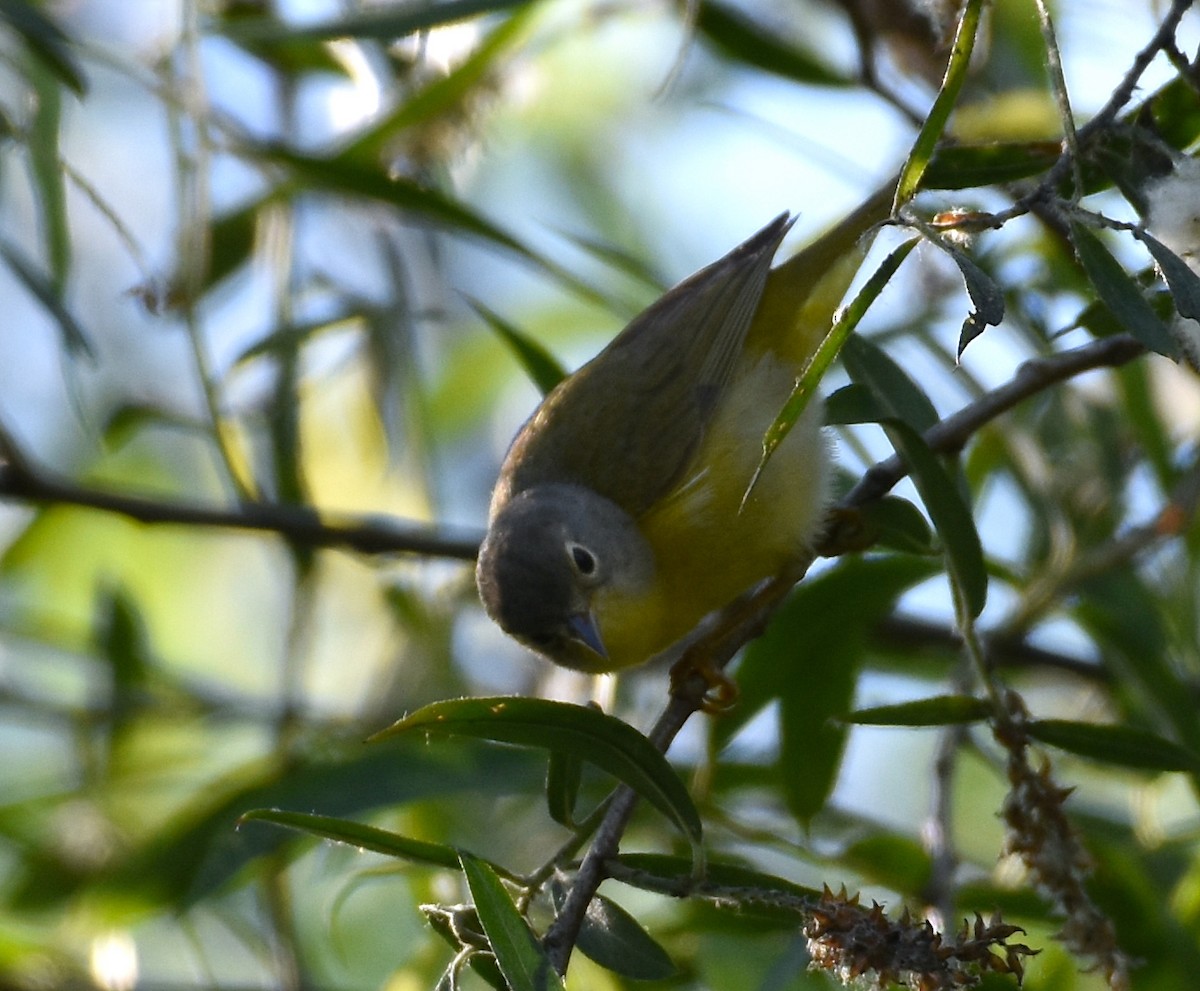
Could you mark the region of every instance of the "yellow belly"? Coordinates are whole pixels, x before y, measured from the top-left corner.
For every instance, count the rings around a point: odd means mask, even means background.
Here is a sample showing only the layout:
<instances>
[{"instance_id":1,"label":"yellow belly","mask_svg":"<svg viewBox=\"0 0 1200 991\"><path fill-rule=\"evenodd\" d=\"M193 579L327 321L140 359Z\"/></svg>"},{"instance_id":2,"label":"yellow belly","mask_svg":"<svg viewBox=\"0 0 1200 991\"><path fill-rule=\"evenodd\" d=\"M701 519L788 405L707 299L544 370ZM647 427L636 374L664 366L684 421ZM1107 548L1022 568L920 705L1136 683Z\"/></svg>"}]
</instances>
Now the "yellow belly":
<instances>
[{"instance_id":1,"label":"yellow belly","mask_svg":"<svg viewBox=\"0 0 1200 991\"><path fill-rule=\"evenodd\" d=\"M594 604L613 668L641 663L686 635L709 613L722 607L759 582L777 574L806 550L820 521L826 494L828 456L820 425L820 405L814 403L776 451L744 507L740 503L759 460L762 436L783 404L794 382L794 372L767 352L737 374L695 460L695 469L674 492L638 521L657 558L653 588L634 597L609 594Z\"/></svg>"}]
</instances>

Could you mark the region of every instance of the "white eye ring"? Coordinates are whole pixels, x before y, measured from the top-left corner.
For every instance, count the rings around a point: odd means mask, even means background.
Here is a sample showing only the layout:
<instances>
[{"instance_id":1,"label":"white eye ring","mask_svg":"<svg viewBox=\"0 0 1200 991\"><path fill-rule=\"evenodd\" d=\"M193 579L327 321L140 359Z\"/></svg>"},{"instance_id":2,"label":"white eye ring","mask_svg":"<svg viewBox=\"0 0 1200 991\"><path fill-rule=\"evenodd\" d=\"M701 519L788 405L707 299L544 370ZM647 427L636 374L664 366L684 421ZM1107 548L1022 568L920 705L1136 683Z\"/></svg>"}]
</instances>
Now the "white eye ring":
<instances>
[{"instance_id":1,"label":"white eye ring","mask_svg":"<svg viewBox=\"0 0 1200 991\"><path fill-rule=\"evenodd\" d=\"M576 570L581 576L588 577L592 576L596 571L598 563L595 554L585 546L575 542L567 542L566 548Z\"/></svg>"}]
</instances>

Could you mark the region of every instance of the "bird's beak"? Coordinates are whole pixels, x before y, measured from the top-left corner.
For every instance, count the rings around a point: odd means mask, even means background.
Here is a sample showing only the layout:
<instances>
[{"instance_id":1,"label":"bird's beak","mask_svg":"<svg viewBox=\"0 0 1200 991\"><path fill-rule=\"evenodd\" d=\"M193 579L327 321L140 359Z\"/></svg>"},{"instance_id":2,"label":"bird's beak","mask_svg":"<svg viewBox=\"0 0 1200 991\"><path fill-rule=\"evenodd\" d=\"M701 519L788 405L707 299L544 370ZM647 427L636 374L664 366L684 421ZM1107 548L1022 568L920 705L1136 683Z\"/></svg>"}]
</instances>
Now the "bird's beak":
<instances>
[{"instance_id":1,"label":"bird's beak","mask_svg":"<svg viewBox=\"0 0 1200 991\"><path fill-rule=\"evenodd\" d=\"M602 658L608 660L608 654L593 615L589 611L568 616L567 624L571 637L586 646Z\"/></svg>"}]
</instances>

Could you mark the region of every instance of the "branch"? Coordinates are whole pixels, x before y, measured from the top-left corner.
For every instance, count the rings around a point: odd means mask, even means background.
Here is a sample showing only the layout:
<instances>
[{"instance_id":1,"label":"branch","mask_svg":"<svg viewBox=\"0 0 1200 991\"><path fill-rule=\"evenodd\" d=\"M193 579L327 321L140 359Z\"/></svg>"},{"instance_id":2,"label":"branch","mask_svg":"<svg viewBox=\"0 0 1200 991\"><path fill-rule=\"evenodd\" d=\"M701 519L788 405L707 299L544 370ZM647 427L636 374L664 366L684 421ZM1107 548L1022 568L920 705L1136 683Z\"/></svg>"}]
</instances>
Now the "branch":
<instances>
[{"instance_id":1,"label":"branch","mask_svg":"<svg viewBox=\"0 0 1200 991\"><path fill-rule=\"evenodd\" d=\"M310 507L244 501L233 508L210 507L198 503L166 501L86 487L33 468L23 458L15 457L10 445L5 445L8 464L0 464L0 500L17 500L40 504L64 504L90 508L121 515L142 523L225 528L275 533L287 539L311 547L342 547L368 554L402 553L453 558L468 561L475 559L480 539L474 532L457 534L445 528L383 518L349 517L337 520Z\"/></svg>"},{"instance_id":2,"label":"branch","mask_svg":"<svg viewBox=\"0 0 1200 991\"><path fill-rule=\"evenodd\" d=\"M946 454L958 452L979 429L1028 398L1056 384L1088 371L1103 367L1118 367L1146 353L1144 346L1130 335L1120 334L1094 341L1074 349L1025 361L1010 381L989 392L933 426L923 436L931 451ZM859 482L838 504L839 509L853 509L882 497L908 474L908 468L896 454L870 468Z\"/></svg>"}]
</instances>

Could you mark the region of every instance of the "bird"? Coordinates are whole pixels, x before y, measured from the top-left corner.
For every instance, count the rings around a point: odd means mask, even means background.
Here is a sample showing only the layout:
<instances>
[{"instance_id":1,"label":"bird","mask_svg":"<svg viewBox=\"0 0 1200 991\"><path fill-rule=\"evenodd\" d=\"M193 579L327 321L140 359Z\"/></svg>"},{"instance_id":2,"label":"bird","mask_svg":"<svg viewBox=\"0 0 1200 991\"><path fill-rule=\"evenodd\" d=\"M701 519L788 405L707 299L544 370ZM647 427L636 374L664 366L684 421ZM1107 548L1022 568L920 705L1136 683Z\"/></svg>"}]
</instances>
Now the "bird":
<instances>
[{"instance_id":1,"label":"bird","mask_svg":"<svg viewBox=\"0 0 1200 991\"><path fill-rule=\"evenodd\" d=\"M795 219L784 212L721 258L674 286L631 321L606 347L550 391L513 440L503 461L490 503L487 530L477 559L476 582L486 612L509 635L560 666L594 674L619 671L671 652L708 616L809 553L820 526L829 490L830 456L819 403L811 403L757 476L764 436L793 389L801 370L822 339L862 257L862 234L881 206L870 201L821 238L773 270L772 261Z\"/></svg>"}]
</instances>

